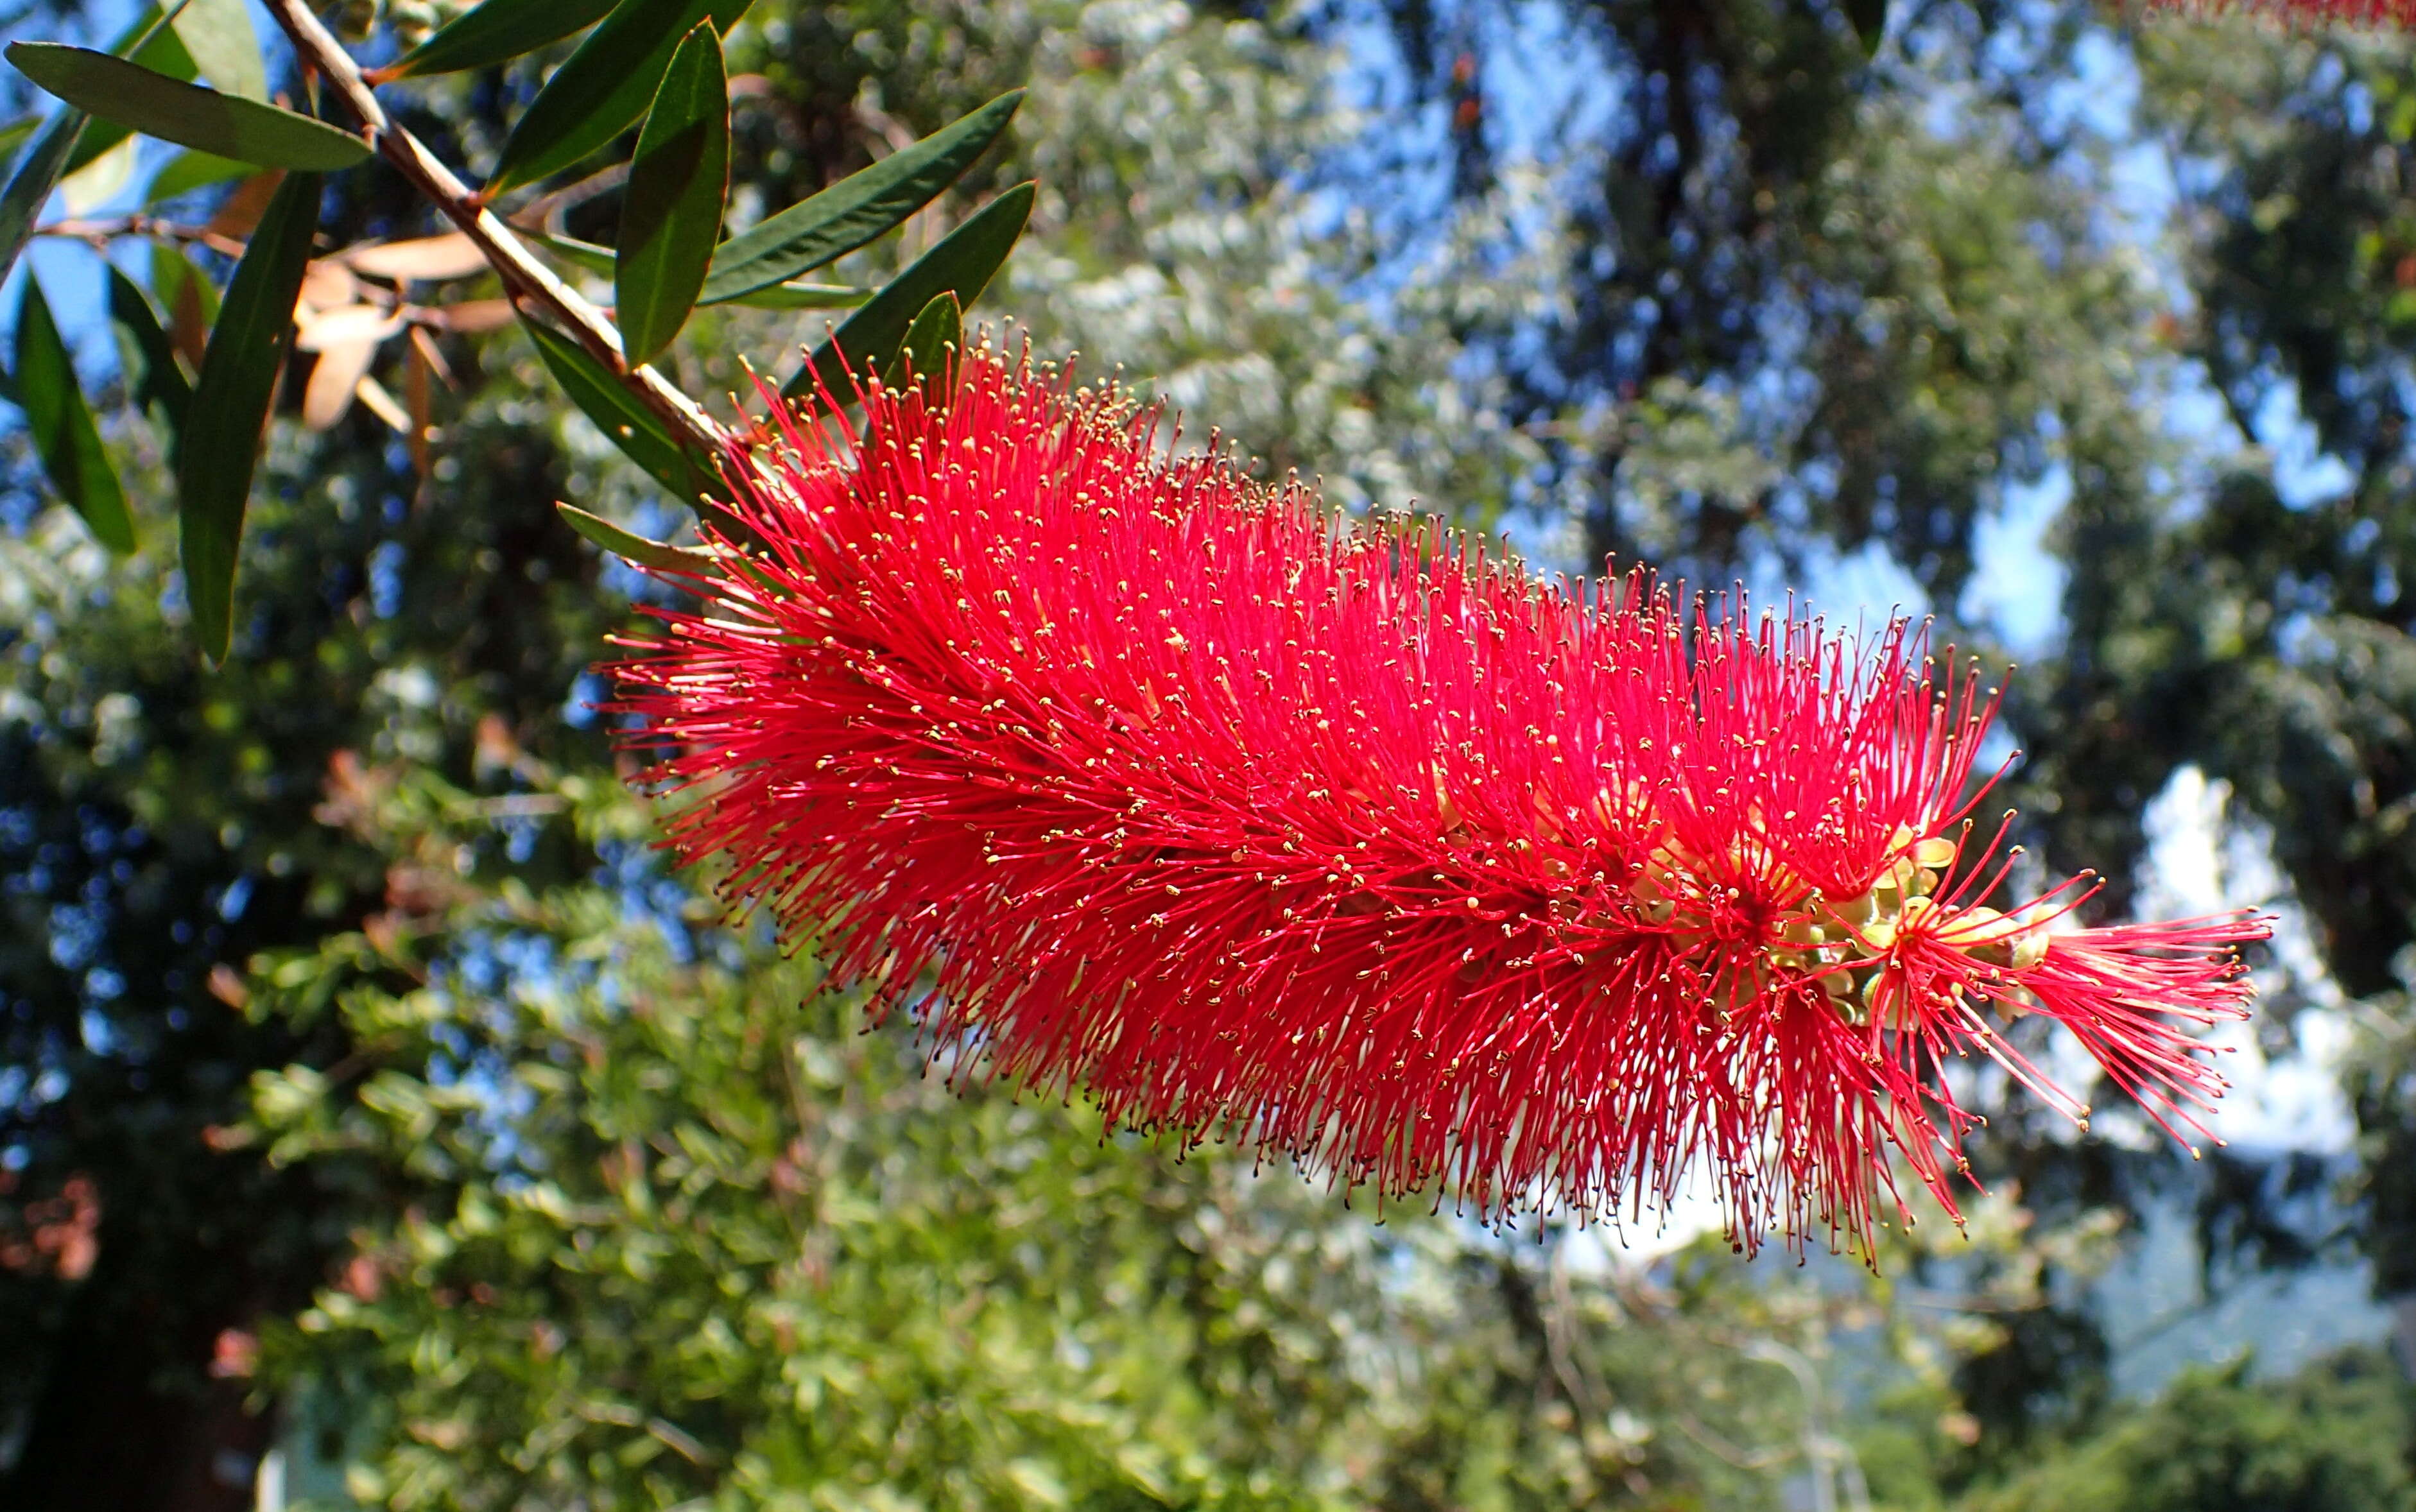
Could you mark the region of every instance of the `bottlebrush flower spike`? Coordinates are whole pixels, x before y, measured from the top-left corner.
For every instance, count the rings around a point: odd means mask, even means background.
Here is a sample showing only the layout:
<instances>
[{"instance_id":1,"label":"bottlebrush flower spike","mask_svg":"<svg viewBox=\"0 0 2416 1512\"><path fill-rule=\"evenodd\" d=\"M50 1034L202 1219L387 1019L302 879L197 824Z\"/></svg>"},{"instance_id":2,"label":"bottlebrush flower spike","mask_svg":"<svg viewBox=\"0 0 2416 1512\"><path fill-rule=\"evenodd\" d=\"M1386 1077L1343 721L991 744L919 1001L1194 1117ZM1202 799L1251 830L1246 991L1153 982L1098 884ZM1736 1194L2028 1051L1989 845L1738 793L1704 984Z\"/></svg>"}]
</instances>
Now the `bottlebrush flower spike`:
<instances>
[{"instance_id":1,"label":"bottlebrush flower spike","mask_svg":"<svg viewBox=\"0 0 2416 1512\"><path fill-rule=\"evenodd\" d=\"M2190 1126L2222 1086L2189 1032L2246 1011L2237 946L2266 932L2246 917L2070 931L2076 886L2003 915L1981 905L2005 880L2001 837L1973 831L1973 763L1996 704L1970 673L1937 667L1904 623L1858 646L1801 617L1689 610L1637 575L1589 595L1538 583L1451 534L1351 528L1299 486L1262 490L1211 459L1164 461L1151 445L1157 417L974 351L939 410L917 390L873 390L860 433L826 404L730 466L753 556L726 578L683 580L710 597L622 666L623 703L664 756L653 778L681 791L667 841L685 858L724 857L727 895L820 938L838 976L870 983L1029 1085L1087 1089L1112 1120L1199 1139L1228 1132L1392 1195L1440 1183L1488 1216L1555 1202L1582 1215L1639 1216L1699 1166L1714 1173L1736 1244L1827 1232L1866 1244L1879 1202L1904 1210L1889 1152L1952 1211L1964 1112L1938 1068L1975 1049L2072 1112L1993 1021L2030 1009L2064 1022L2154 1116Z\"/></svg>"}]
</instances>

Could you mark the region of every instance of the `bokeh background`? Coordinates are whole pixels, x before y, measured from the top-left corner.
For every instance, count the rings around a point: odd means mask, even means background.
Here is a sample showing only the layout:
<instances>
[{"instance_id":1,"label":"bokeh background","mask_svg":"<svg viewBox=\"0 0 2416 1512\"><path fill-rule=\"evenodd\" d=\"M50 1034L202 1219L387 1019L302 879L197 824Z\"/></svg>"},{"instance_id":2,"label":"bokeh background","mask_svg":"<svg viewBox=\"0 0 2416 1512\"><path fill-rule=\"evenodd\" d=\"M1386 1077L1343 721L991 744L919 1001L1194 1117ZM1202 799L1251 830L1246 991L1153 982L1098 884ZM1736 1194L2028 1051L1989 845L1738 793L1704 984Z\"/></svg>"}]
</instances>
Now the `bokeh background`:
<instances>
[{"instance_id":1,"label":"bokeh background","mask_svg":"<svg viewBox=\"0 0 2416 1512\"><path fill-rule=\"evenodd\" d=\"M1097 375L1112 370L1351 510L1437 509L1554 572L1622 560L1874 624L1898 609L2013 674L2005 746L2039 879L2099 868L2104 917L2258 905L2280 916L2258 1020L2228 1036L2238 1093L2200 1159L2107 1107L2083 1136L1983 1071L1965 1080L1990 1114L1968 1238L1935 1219L1887 1236L1878 1275L1823 1253L1734 1258L1699 1203L1609 1229L1482 1228L1416 1202L1381 1210L1214 1145L1185 1157L1070 1107L931 1074L907 1023L865 1034L857 1004L660 865L589 670L648 588L556 523L556 498L670 534L682 518L553 390L517 333L450 343L431 474L374 415L273 429L230 665L198 664L166 551L113 562L47 494L13 410L0 439L0 1506L134 1508L1629 1508L2348 1512L2416 1508L2416 45L2390 36L2166 17L2080 0L1898 0L1875 60L1825 0L760 0L732 37L737 218L786 204L1017 84L1033 91L1006 142L952 196L858 261L873 282L998 186L1039 178L1034 227L979 312ZM483 161L543 61L423 90L410 124L457 161ZM728 309L702 312L677 377L721 394L822 326ZM30 256L98 390L117 371L90 255L53 241ZM0 0L8 35L105 40L132 8ZM153 543L172 529L153 433L123 416L105 423ZM400 188L358 174L336 226L351 238L430 229ZM158 159L139 151L72 185L60 215L143 206ZM565 229L610 240L609 174L556 206ZM425 26L445 4L383 0L352 20ZM219 212L219 188L155 206L196 224Z\"/></svg>"}]
</instances>

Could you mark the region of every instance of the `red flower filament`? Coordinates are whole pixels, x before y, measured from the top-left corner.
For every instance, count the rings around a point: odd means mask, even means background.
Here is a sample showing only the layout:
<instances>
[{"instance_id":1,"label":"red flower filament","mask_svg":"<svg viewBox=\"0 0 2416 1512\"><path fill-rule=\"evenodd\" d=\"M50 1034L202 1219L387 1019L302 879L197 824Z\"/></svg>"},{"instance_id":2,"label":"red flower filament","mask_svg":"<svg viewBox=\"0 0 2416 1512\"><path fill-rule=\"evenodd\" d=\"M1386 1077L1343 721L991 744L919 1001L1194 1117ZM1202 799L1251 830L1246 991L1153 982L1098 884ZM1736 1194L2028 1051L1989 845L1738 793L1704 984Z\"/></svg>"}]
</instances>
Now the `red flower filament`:
<instances>
[{"instance_id":1,"label":"red flower filament","mask_svg":"<svg viewBox=\"0 0 2416 1512\"><path fill-rule=\"evenodd\" d=\"M1437 527L1402 537L1347 525L1299 486L1262 490L1211 459L1166 460L1152 445L1156 417L978 353L941 411L914 390L873 390L860 431L825 405L731 466L752 554L743 570L684 582L709 596L620 670L676 803L668 842L686 858L723 857L728 896L820 938L832 965L1026 1084L1087 1091L1121 1125L1243 1138L1389 1195L1434 1186L1491 1217L1535 1205L1622 1218L1671 1201L1690 1169L1713 1173L1737 1244L1825 1230L1863 1243L1905 1169L1945 1203L1970 1126L1939 1068L1974 1049L2078 1117L2004 1038L1999 1021L2030 1010L2061 1021L2159 1121L2189 1126L2222 1087L2190 1032L2244 1013L2250 992L2235 950L2265 930L2245 917L2078 931L2064 922L2085 883L2004 915L1986 907L2015 854L1969 822L1986 786L1971 768L1996 703L1971 673L1939 667L1902 622L1860 646L1798 616L1689 609L1637 574L1589 595L1539 582Z\"/></svg>"}]
</instances>

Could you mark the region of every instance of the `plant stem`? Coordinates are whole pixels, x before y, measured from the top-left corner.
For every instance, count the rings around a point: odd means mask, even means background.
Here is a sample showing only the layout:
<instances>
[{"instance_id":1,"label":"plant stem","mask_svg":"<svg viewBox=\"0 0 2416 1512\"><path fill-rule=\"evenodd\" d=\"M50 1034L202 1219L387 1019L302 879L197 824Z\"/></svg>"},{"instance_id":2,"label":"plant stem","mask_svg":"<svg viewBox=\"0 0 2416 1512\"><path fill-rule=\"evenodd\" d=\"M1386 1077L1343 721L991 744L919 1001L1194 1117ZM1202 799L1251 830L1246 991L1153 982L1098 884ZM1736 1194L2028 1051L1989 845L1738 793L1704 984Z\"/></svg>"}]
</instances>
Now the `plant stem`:
<instances>
[{"instance_id":1,"label":"plant stem","mask_svg":"<svg viewBox=\"0 0 2416 1512\"><path fill-rule=\"evenodd\" d=\"M514 295L540 307L586 350L622 378L641 401L707 458L717 458L728 445L729 433L686 395L649 366L627 367L615 327L599 310L541 264L501 219L486 208L474 192L411 133L390 120L350 55L311 12L306 0L267 0L268 8L306 65L317 71L364 128L376 150L476 245Z\"/></svg>"}]
</instances>

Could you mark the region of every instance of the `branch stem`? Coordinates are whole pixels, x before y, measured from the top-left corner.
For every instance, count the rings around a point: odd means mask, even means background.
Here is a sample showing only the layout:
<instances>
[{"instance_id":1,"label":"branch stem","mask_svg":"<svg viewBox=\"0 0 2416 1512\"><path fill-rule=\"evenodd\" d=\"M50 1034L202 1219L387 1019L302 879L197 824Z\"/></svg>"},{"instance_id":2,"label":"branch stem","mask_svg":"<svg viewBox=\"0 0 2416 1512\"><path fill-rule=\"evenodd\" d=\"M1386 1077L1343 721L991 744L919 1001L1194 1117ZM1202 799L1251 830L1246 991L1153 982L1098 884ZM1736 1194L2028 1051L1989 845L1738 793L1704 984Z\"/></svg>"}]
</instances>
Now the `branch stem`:
<instances>
[{"instance_id":1,"label":"branch stem","mask_svg":"<svg viewBox=\"0 0 2416 1512\"><path fill-rule=\"evenodd\" d=\"M411 133L389 118L352 57L318 20L305 0L267 0L267 7L307 66L316 70L364 128L376 150L478 247L515 297L538 308L615 374L680 436L708 458L717 458L728 443L728 433L686 395L649 366L627 367L612 322L546 267L477 195Z\"/></svg>"}]
</instances>

